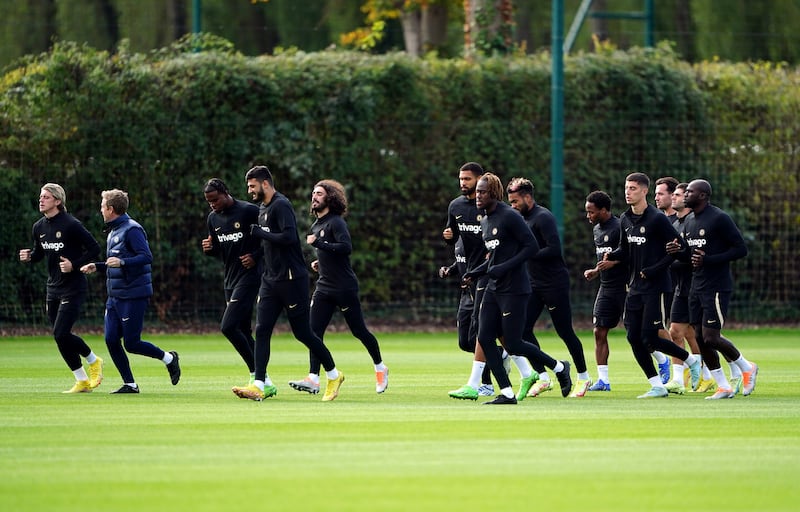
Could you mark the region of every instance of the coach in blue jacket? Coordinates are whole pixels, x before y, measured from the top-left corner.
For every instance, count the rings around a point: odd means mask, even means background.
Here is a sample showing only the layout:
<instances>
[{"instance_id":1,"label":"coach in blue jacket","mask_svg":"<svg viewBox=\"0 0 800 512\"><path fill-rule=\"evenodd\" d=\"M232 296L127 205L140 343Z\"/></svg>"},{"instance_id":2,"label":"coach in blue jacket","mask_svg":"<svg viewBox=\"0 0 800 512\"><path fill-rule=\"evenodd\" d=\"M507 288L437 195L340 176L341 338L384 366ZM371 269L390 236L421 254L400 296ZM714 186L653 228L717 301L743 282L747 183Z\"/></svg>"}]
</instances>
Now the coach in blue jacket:
<instances>
[{"instance_id":1,"label":"coach in blue jacket","mask_svg":"<svg viewBox=\"0 0 800 512\"><path fill-rule=\"evenodd\" d=\"M102 191L101 211L107 232L107 259L103 262L90 263L81 267L81 271L87 274L100 270L106 270L108 295L105 312L105 340L113 361L123 380L123 385L113 393L127 394L139 393L139 388L134 379L126 352L142 355L163 361L166 365L173 385L177 384L181 374L178 354L174 351L166 352L151 343L141 339L144 317L150 298L153 294L151 271L152 256L144 228L126 213L129 205L128 193L117 189Z\"/></svg>"}]
</instances>

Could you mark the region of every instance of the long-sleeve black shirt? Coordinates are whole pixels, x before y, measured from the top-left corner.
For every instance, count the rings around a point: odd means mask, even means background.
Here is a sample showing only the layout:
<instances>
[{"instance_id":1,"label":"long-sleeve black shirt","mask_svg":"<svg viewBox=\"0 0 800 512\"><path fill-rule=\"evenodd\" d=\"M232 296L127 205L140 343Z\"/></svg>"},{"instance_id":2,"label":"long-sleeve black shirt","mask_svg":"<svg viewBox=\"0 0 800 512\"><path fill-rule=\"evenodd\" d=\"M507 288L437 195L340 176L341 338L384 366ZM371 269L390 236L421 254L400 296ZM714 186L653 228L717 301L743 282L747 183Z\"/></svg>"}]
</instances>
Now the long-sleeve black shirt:
<instances>
[{"instance_id":1,"label":"long-sleeve black shirt","mask_svg":"<svg viewBox=\"0 0 800 512\"><path fill-rule=\"evenodd\" d=\"M666 252L666 243L680 238L667 217L654 206L649 205L641 215L634 214L630 208L620 216L621 229L620 246L609 254L609 259L627 262L629 273L628 285L630 294L667 293L672 291L671 280L667 269L675 258Z\"/></svg>"},{"instance_id":2,"label":"long-sleeve black shirt","mask_svg":"<svg viewBox=\"0 0 800 512\"><path fill-rule=\"evenodd\" d=\"M569 273L562 252L561 241L559 236L555 217L549 210L535 203L524 218L535 238L538 245L538 249L528 262L528 271L532 286L537 290L569 289Z\"/></svg>"},{"instance_id":3,"label":"long-sleeve black shirt","mask_svg":"<svg viewBox=\"0 0 800 512\"><path fill-rule=\"evenodd\" d=\"M487 290L500 294L514 295L521 294L528 294L532 291L527 270L526 262L538 249L538 244L530 229L519 213L505 203L498 202L494 211L483 216L481 223L481 229L485 247L489 254L489 259L475 272L487 274L490 279Z\"/></svg>"},{"instance_id":4,"label":"long-sleeve black shirt","mask_svg":"<svg viewBox=\"0 0 800 512\"><path fill-rule=\"evenodd\" d=\"M70 296L87 291L87 283L86 276L80 271L80 267L95 260L100 255L100 245L79 220L63 210L51 218L43 217L34 224L32 230L33 247L31 254L31 262L37 262L45 258L48 272L47 289L48 299ZM63 273L60 268L61 256L71 261L73 268L72 272Z\"/></svg>"},{"instance_id":5,"label":"long-sleeve black shirt","mask_svg":"<svg viewBox=\"0 0 800 512\"><path fill-rule=\"evenodd\" d=\"M329 213L317 219L311 227L311 233L317 237L312 245L317 251L319 276L316 285L317 289L328 292L358 290L358 280L351 266L350 257L352 250L351 238L345 220L339 215Z\"/></svg>"},{"instance_id":6,"label":"long-sleeve black shirt","mask_svg":"<svg viewBox=\"0 0 800 512\"><path fill-rule=\"evenodd\" d=\"M260 206L258 221L258 227L253 230L253 235L262 240L262 248L264 252L264 270L262 280L269 281L276 281L300 279L308 279L308 273L302 253L297 228L295 212L289 200L283 195L276 191L269 204Z\"/></svg>"},{"instance_id":7,"label":"long-sleeve black shirt","mask_svg":"<svg viewBox=\"0 0 800 512\"><path fill-rule=\"evenodd\" d=\"M692 281L692 292L712 291L717 292L730 292L733 288L733 282L729 262L745 257L748 252L743 237L735 224L728 214L716 206L709 204L699 213L693 213L688 216L683 228L683 236L690 249L698 248L704 251L703 262L701 266L694 269Z\"/></svg>"}]
</instances>

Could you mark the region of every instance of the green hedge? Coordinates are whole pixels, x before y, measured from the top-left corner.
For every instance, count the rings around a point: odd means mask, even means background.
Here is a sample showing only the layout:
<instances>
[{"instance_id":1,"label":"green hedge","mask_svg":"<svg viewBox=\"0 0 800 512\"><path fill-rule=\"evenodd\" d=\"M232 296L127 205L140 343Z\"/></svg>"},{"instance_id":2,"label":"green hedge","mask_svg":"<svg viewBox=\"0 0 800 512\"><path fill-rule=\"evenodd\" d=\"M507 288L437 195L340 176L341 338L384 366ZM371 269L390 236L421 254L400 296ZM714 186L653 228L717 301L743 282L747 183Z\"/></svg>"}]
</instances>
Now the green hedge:
<instances>
[{"instance_id":1,"label":"green hedge","mask_svg":"<svg viewBox=\"0 0 800 512\"><path fill-rule=\"evenodd\" d=\"M99 192L114 187L130 191L132 215L146 227L156 258L154 312L163 321L216 320L222 303L219 265L198 249L208 208L201 193L204 180L216 175L226 180L236 196L245 199L244 172L258 162L271 166L278 188L295 202L302 230L312 222L306 210L311 187L318 179L332 177L346 184L352 208L348 219L355 243L353 258L366 304L404 318L452 317L454 286L436 281L435 269L453 257L440 238L448 202L458 193L457 170L464 161L477 160L506 180L519 175L533 179L540 203L549 204L550 62L546 55L478 60L419 60L400 54L377 56L341 52L295 53L249 58L238 55L226 41L207 36L149 54L132 54L123 47L114 55L67 43L56 44L51 52L24 60L0 80L0 163L3 219L15 219L0 231L0 278L19 286L3 295L0 317L31 320L41 311L45 269L20 265L15 253L28 243L30 226L39 216L36 206L39 186L48 181L60 182L67 189L69 209L100 236ZM702 176L711 179L717 204L729 209L751 242L752 257L736 267L740 291L735 311L742 320L784 320L797 314L799 277L790 257L797 249L797 219L790 204L797 199L797 150L798 72L764 65L703 64L692 69L665 48L571 56L566 60L565 191L565 252L572 271L575 306L586 314L595 290L579 277L593 259L590 229L582 214L585 194L598 188L610 191L620 212L624 177L632 169L686 180ZM102 301L102 284L93 279L93 300ZM766 301L769 307L753 310L753 300Z\"/></svg>"}]
</instances>

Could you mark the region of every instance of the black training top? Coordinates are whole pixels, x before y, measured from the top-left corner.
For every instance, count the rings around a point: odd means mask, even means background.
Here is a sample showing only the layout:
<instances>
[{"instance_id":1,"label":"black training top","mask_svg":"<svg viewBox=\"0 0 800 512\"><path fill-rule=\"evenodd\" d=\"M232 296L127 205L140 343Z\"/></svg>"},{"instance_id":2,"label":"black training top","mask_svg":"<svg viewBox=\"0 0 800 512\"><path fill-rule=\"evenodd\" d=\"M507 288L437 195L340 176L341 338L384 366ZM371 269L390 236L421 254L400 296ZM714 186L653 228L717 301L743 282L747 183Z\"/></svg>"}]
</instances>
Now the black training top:
<instances>
[{"instance_id":1,"label":"black training top","mask_svg":"<svg viewBox=\"0 0 800 512\"><path fill-rule=\"evenodd\" d=\"M703 291L728 292L732 291L733 283L729 262L745 257L748 252L743 237L735 224L728 214L716 206L709 204L699 213L691 213L684 224L683 231L684 238L690 249L698 248L704 251L703 264L699 267L695 268L692 281L692 291Z\"/></svg>"},{"instance_id":2,"label":"black training top","mask_svg":"<svg viewBox=\"0 0 800 512\"><path fill-rule=\"evenodd\" d=\"M597 261L601 261L605 253L610 253L619 246L620 234L620 221L618 217L612 215L608 220L594 225L593 230L593 236ZM600 271L600 284L606 288L619 289L624 289L627 283L628 275L627 267L625 263L621 262L608 270Z\"/></svg>"},{"instance_id":3,"label":"black training top","mask_svg":"<svg viewBox=\"0 0 800 512\"><path fill-rule=\"evenodd\" d=\"M497 201L495 210L491 213L484 215L481 221L481 229L485 247L489 254L489 258L482 266L475 269L476 275L486 274L491 278L486 291L493 291L498 294L528 294L532 291L525 262L538 250L538 245L530 229L518 212L505 203Z\"/></svg>"},{"instance_id":4,"label":"black training top","mask_svg":"<svg viewBox=\"0 0 800 512\"><path fill-rule=\"evenodd\" d=\"M535 204L524 218L535 238L538 245L538 250L528 262L528 271L532 286L538 290L557 289L569 290L569 274L563 255L555 217L547 208Z\"/></svg>"},{"instance_id":5,"label":"black training top","mask_svg":"<svg viewBox=\"0 0 800 512\"><path fill-rule=\"evenodd\" d=\"M253 229L252 233L262 240L265 267L262 279L266 281L279 281L283 280L308 279L308 273L302 253L297 228L295 212L289 200L283 195L276 191L269 204L260 206L258 221L259 228Z\"/></svg>"},{"instance_id":6,"label":"black training top","mask_svg":"<svg viewBox=\"0 0 800 512\"><path fill-rule=\"evenodd\" d=\"M232 289L241 284L258 283L262 270L262 253L259 240L250 234L250 226L258 223L259 207L254 204L234 199L233 205L218 213L211 210L207 218L207 227L212 240L212 249L205 254L220 257L224 264L224 289ZM251 254L258 264L247 270L241 263L240 256Z\"/></svg>"},{"instance_id":7,"label":"black training top","mask_svg":"<svg viewBox=\"0 0 800 512\"><path fill-rule=\"evenodd\" d=\"M679 297L688 297L690 293L692 280L693 270L691 263L682 259L675 259L671 265L670 269L671 277L673 280L674 296ZM685 222L691 214L681 218L677 216L672 225L681 235L683 231L683 226Z\"/></svg>"},{"instance_id":8,"label":"black training top","mask_svg":"<svg viewBox=\"0 0 800 512\"><path fill-rule=\"evenodd\" d=\"M312 246L317 249L319 275L316 285L317 290L329 292L358 290L358 280L351 266L350 257L352 250L351 238L345 220L339 215L329 213L314 222L309 231L317 237Z\"/></svg>"},{"instance_id":9,"label":"black training top","mask_svg":"<svg viewBox=\"0 0 800 512\"><path fill-rule=\"evenodd\" d=\"M447 227L453 231L453 238L445 242L452 244L461 239L464 245L464 252L467 262L467 271L474 269L485 262L486 252L481 235L481 219L484 212L478 210L474 199L470 199L465 196L461 196L451 201L448 210Z\"/></svg>"},{"instance_id":10,"label":"black training top","mask_svg":"<svg viewBox=\"0 0 800 512\"><path fill-rule=\"evenodd\" d=\"M31 262L37 262L44 258L46 262L48 271L47 290L47 298L52 299L70 296L87 291L87 283L86 276L80 271L80 267L95 260L100 254L100 245L80 221L67 212L63 211L50 218L43 217L34 224L32 230L33 247L31 254ZM74 271L67 273L62 273L60 268L61 256L71 261Z\"/></svg>"},{"instance_id":11,"label":"black training top","mask_svg":"<svg viewBox=\"0 0 800 512\"><path fill-rule=\"evenodd\" d=\"M653 205L648 205L642 215L635 215L630 208L620 216L621 229L620 246L609 254L609 259L627 261L629 273L628 283L629 294L668 293L672 291L671 280L667 269L675 258L666 252L666 243L680 238L667 217Z\"/></svg>"}]
</instances>

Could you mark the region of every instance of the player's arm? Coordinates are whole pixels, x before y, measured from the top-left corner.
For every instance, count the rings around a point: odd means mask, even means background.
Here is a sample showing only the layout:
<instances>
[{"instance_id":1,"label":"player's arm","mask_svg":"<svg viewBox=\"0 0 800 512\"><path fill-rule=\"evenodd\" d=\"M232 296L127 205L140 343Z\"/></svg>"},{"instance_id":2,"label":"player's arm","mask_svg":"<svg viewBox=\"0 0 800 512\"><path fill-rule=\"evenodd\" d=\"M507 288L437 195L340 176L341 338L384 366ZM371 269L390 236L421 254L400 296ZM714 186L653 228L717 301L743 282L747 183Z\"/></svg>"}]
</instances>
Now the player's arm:
<instances>
[{"instance_id":1,"label":"player's arm","mask_svg":"<svg viewBox=\"0 0 800 512\"><path fill-rule=\"evenodd\" d=\"M542 248L537 245L538 249L532 259L536 260L560 259L562 256L561 243L554 217L548 215L540 217L537 228L546 245Z\"/></svg>"},{"instance_id":2,"label":"player's arm","mask_svg":"<svg viewBox=\"0 0 800 512\"><path fill-rule=\"evenodd\" d=\"M720 215L720 225L719 229L727 243L728 248L724 251L717 254L704 254L704 262L708 264L723 263L728 262L743 258L749 253L743 237L732 219L726 215Z\"/></svg>"},{"instance_id":3,"label":"player's arm","mask_svg":"<svg viewBox=\"0 0 800 512\"><path fill-rule=\"evenodd\" d=\"M336 254L341 254L348 255L352 253L352 243L350 235L345 222L341 217L336 217L329 226L332 231L332 242L315 238L311 245L317 249Z\"/></svg>"},{"instance_id":4,"label":"player's arm","mask_svg":"<svg viewBox=\"0 0 800 512\"><path fill-rule=\"evenodd\" d=\"M254 237L265 240L280 245L291 245L299 240L294 213L288 200L275 205L274 209L271 214L278 229L277 231L268 231L262 227L256 224L251 226L251 233Z\"/></svg>"}]
</instances>

